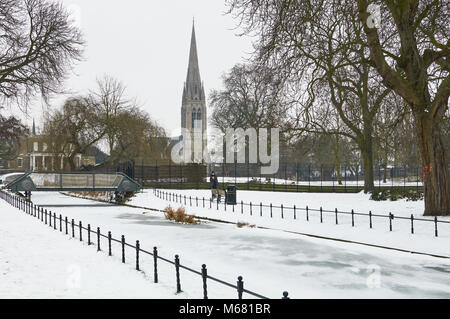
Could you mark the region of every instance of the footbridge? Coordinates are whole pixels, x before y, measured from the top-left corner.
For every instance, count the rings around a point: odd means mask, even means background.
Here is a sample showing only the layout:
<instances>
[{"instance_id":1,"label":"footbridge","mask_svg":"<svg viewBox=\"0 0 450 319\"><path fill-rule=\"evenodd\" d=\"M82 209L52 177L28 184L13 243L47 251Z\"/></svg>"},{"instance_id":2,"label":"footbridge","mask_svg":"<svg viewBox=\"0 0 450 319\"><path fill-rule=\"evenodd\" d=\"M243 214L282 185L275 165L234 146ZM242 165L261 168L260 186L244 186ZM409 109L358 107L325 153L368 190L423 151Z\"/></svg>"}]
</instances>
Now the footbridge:
<instances>
[{"instance_id":1,"label":"footbridge","mask_svg":"<svg viewBox=\"0 0 450 319\"><path fill-rule=\"evenodd\" d=\"M136 192L142 188L141 185L123 173L88 173L84 172L76 173L35 172L26 172L25 174L6 185L7 189L17 192L24 192L29 197L33 191L46 192L73 191L109 191L118 194L122 194Z\"/></svg>"}]
</instances>

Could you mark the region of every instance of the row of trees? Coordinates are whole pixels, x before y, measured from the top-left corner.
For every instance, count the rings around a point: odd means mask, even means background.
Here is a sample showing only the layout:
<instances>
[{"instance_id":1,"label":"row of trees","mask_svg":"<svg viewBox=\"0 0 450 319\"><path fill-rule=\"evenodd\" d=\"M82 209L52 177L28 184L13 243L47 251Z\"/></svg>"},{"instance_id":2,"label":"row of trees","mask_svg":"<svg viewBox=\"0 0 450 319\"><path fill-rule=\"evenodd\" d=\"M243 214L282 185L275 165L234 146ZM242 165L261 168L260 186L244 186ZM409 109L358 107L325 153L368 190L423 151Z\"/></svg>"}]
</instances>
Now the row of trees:
<instances>
[{"instance_id":1,"label":"row of trees","mask_svg":"<svg viewBox=\"0 0 450 319\"><path fill-rule=\"evenodd\" d=\"M351 0L260 1L256 0L228 0L229 12L239 20L244 34L256 35L254 45L255 50L251 65L237 65L224 78L225 90L211 93L213 111L212 124L218 127L272 126L281 127L285 138L295 145L318 134L328 136L333 142L329 153L337 155L342 145L355 144L364 169L365 191L371 191L374 186L372 171L374 159L386 164L394 158L402 157L406 163L417 153L423 168L425 195L425 215L450 215L450 194L445 145L448 141L448 103L450 92L450 27L448 2L431 0L379 1ZM221 119L219 114L234 114L226 119ZM414 147L409 146L416 140Z\"/></svg>"},{"instance_id":2,"label":"row of trees","mask_svg":"<svg viewBox=\"0 0 450 319\"><path fill-rule=\"evenodd\" d=\"M54 93L65 93L62 84L76 62L81 61L85 44L82 34L62 4L51 0L0 0L0 111L3 112L8 107L14 111L26 112L30 101L39 94L47 104ZM97 89L83 96L75 96L68 99L61 108L46 115L43 133L52 140L49 145L58 145L53 151L58 153L63 152L73 170L75 166L74 158L77 153L85 153L95 145L102 145L110 155L109 162L114 163L123 159L138 157L154 156L164 151L168 143L164 130L151 119L148 114L139 109L135 101L125 98L125 85L110 77L106 76L99 80ZM19 142L25 128L15 116L6 117L0 113L0 159L9 159L17 155Z\"/></svg>"},{"instance_id":3,"label":"row of trees","mask_svg":"<svg viewBox=\"0 0 450 319\"><path fill-rule=\"evenodd\" d=\"M0 112L5 112L7 108L17 111L26 112L30 100L38 94L42 96L44 101L48 101L51 94L63 92L61 84L74 64L81 60L84 47L84 42L81 32L72 22L69 14L61 4L53 1L39 0L26 0L22 1L10 0L0 0ZM20 139L25 129L16 116L6 116L0 113L0 159L10 159L16 155Z\"/></svg>"},{"instance_id":4,"label":"row of trees","mask_svg":"<svg viewBox=\"0 0 450 319\"><path fill-rule=\"evenodd\" d=\"M141 110L134 100L126 98L124 85L119 81L109 76L105 76L97 81L98 87L96 91L91 92L85 96L79 96L68 98L62 107L47 115L44 125L43 133L53 139L52 144L59 146L54 151L63 153L72 170L75 169L75 155L80 154L85 154L94 146L104 146L109 156L106 164L115 164L122 161L140 157L144 158L167 152L168 142L164 129L154 122L147 113Z\"/></svg>"}]
</instances>

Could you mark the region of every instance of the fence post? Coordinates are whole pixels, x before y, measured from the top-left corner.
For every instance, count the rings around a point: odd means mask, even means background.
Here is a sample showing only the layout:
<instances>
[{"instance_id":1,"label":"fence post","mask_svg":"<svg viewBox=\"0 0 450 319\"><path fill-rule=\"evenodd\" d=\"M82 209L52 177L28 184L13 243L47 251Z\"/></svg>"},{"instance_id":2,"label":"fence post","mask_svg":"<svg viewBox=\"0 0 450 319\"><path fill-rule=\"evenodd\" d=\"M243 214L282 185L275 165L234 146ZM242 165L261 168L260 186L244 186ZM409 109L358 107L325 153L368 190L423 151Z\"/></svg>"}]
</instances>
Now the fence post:
<instances>
[{"instance_id":1,"label":"fence post","mask_svg":"<svg viewBox=\"0 0 450 319\"><path fill-rule=\"evenodd\" d=\"M202 267L201 274L202 272L203 286L203 299L208 299L207 292L207 269L205 264L203 264Z\"/></svg>"},{"instance_id":2,"label":"fence post","mask_svg":"<svg viewBox=\"0 0 450 319\"><path fill-rule=\"evenodd\" d=\"M287 291L286 291L282 293L284 294L283 295L282 299L291 299L287 296L289 295Z\"/></svg>"},{"instance_id":3,"label":"fence post","mask_svg":"<svg viewBox=\"0 0 450 319\"><path fill-rule=\"evenodd\" d=\"M125 237L123 234L121 237L122 253L122 263L125 263Z\"/></svg>"},{"instance_id":4,"label":"fence post","mask_svg":"<svg viewBox=\"0 0 450 319\"><path fill-rule=\"evenodd\" d=\"M79 221L79 229L80 235L79 238L80 236L80 241L82 241L82 223L83 222Z\"/></svg>"},{"instance_id":5,"label":"fence post","mask_svg":"<svg viewBox=\"0 0 450 319\"><path fill-rule=\"evenodd\" d=\"M262 217L263 216L262 209L262 202L260 202L260 216Z\"/></svg>"},{"instance_id":6,"label":"fence post","mask_svg":"<svg viewBox=\"0 0 450 319\"><path fill-rule=\"evenodd\" d=\"M243 202L241 199L241 214L243 214Z\"/></svg>"},{"instance_id":7,"label":"fence post","mask_svg":"<svg viewBox=\"0 0 450 319\"><path fill-rule=\"evenodd\" d=\"M252 202L250 202L250 216L252 216Z\"/></svg>"},{"instance_id":8,"label":"fence post","mask_svg":"<svg viewBox=\"0 0 450 319\"><path fill-rule=\"evenodd\" d=\"M320 209L320 222L323 223L323 210L321 206Z\"/></svg>"},{"instance_id":9,"label":"fence post","mask_svg":"<svg viewBox=\"0 0 450 319\"><path fill-rule=\"evenodd\" d=\"M390 225L390 229L391 233L393 229L392 225L392 221L394 217L392 213L390 211L389 216Z\"/></svg>"},{"instance_id":10,"label":"fence post","mask_svg":"<svg viewBox=\"0 0 450 319\"><path fill-rule=\"evenodd\" d=\"M239 275L237 283L238 299L242 299L243 294L244 290L244 285L243 278L244 277L240 276Z\"/></svg>"},{"instance_id":11,"label":"fence post","mask_svg":"<svg viewBox=\"0 0 450 319\"><path fill-rule=\"evenodd\" d=\"M272 203L270 203L270 217L273 218L272 207Z\"/></svg>"},{"instance_id":12,"label":"fence post","mask_svg":"<svg viewBox=\"0 0 450 319\"><path fill-rule=\"evenodd\" d=\"M181 288L180 277L180 263L179 256L177 255L175 255L175 263L176 275L177 293L178 293L182 292Z\"/></svg>"},{"instance_id":13,"label":"fence post","mask_svg":"<svg viewBox=\"0 0 450 319\"><path fill-rule=\"evenodd\" d=\"M354 212L353 208L351 212L352 220L352 227L356 226L355 225L354 220Z\"/></svg>"},{"instance_id":14,"label":"fence post","mask_svg":"<svg viewBox=\"0 0 450 319\"><path fill-rule=\"evenodd\" d=\"M53 217L54 221L53 226L55 231L57 229L56 222L56 213L53 213Z\"/></svg>"},{"instance_id":15,"label":"fence post","mask_svg":"<svg viewBox=\"0 0 450 319\"><path fill-rule=\"evenodd\" d=\"M306 206L306 218L308 222L309 220L309 208L310 207Z\"/></svg>"},{"instance_id":16,"label":"fence post","mask_svg":"<svg viewBox=\"0 0 450 319\"><path fill-rule=\"evenodd\" d=\"M112 238L111 231L109 231L108 234L108 242L109 256L112 256L112 248L111 244Z\"/></svg>"},{"instance_id":17,"label":"fence post","mask_svg":"<svg viewBox=\"0 0 450 319\"><path fill-rule=\"evenodd\" d=\"M438 237L438 220L436 215L434 219L435 227L435 237Z\"/></svg>"},{"instance_id":18,"label":"fence post","mask_svg":"<svg viewBox=\"0 0 450 319\"><path fill-rule=\"evenodd\" d=\"M136 242L136 270L138 271L140 270L139 265L139 258L140 244L138 239Z\"/></svg>"},{"instance_id":19,"label":"fence post","mask_svg":"<svg viewBox=\"0 0 450 319\"><path fill-rule=\"evenodd\" d=\"M414 217L412 213L411 216L411 233L414 234Z\"/></svg>"},{"instance_id":20,"label":"fence post","mask_svg":"<svg viewBox=\"0 0 450 319\"><path fill-rule=\"evenodd\" d=\"M100 229L101 228L97 227L97 251L100 251L101 250L100 243L100 238L101 236Z\"/></svg>"},{"instance_id":21,"label":"fence post","mask_svg":"<svg viewBox=\"0 0 450 319\"><path fill-rule=\"evenodd\" d=\"M65 217L65 232L67 236L68 234L68 219L66 215Z\"/></svg>"},{"instance_id":22,"label":"fence post","mask_svg":"<svg viewBox=\"0 0 450 319\"><path fill-rule=\"evenodd\" d=\"M336 225L338 225L338 211L336 207L335 209L335 213L336 221Z\"/></svg>"},{"instance_id":23,"label":"fence post","mask_svg":"<svg viewBox=\"0 0 450 319\"><path fill-rule=\"evenodd\" d=\"M370 226L370 230L371 229L373 228L372 219L372 213L373 212L369 211Z\"/></svg>"},{"instance_id":24,"label":"fence post","mask_svg":"<svg viewBox=\"0 0 450 319\"><path fill-rule=\"evenodd\" d=\"M294 220L296 220L296 205L294 205Z\"/></svg>"},{"instance_id":25,"label":"fence post","mask_svg":"<svg viewBox=\"0 0 450 319\"><path fill-rule=\"evenodd\" d=\"M59 217L60 223L60 232L62 232L62 216L60 213Z\"/></svg>"},{"instance_id":26,"label":"fence post","mask_svg":"<svg viewBox=\"0 0 450 319\"><path fill-rule=\"evenodd\" d=\"M281 218L284 219L284 213L283 208L283 204L281 204Z\"/></svg>"},{"instance_id":27,"label":"fence post","mask_svg":"<svg viewBox=\"0 0 450 319\"><path fill-rule=\"evenodd\" d=\"M154 283L158 283L158 277L157 266L157 262L158 254L157 247L154 247L153 251L154 263Z\"/></svg>"},{"instance_id":28,"label":"fence post","mask_svg":"<svg viewBox=\"0 0 450 319\"><path fill-rule=\"evenodd\" d=\"M88 246L90 246L91 242L90 241L90 237L91 227L89 223L88 225Z\"/></svg>"},{"instance_id":29,"label":"fence post","mask_svg":"<svg viewBox=\"0 0 450 319\"><path fill-rule=\"evenodd\" d=\"M72 219L72 235L73 239L75 236L75 232L74 219Z\"/></svg>"}]
</instances>

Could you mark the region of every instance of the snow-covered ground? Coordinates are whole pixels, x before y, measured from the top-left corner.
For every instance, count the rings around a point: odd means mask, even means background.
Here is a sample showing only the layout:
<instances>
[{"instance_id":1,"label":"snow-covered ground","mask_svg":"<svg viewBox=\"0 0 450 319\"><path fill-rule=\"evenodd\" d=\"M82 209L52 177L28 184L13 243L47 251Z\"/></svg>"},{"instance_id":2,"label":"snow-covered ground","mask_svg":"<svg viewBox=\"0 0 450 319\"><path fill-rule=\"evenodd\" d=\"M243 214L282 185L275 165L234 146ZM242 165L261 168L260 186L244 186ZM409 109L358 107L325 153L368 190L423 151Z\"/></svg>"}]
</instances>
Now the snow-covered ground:
<instances>
[{"instance_id":1,"label":"snow-covered ground","mask_svg":"<svg viewBox=\"0 0 450 319\"><path fill-rule=\"evenodd\" d=\"M33 193L34 202L71 219L82 220L84 225L90 223L93 228L100 226L103 232L111 231L116 238L123 234L130 244L139 239L143 249L150 250L154 246L158 247L159 255L171 259L175 254L179 254L183 265L200 270L201 264L206 263L210 275L235 284L238 275L244 276L245 288L272 298L280 298L283 291L287 290L293 298L450 298L450 260L426 256L414 255L395 251L308 237L282 231L244 227L239 228L232 224L204 222L198 225L181 225L165 220L163 214L142 209L104 204L67 196L57 193ZM202 297L202 282L198 275L190 274L181 270L181 281L185 299ZM160 285L172 287L172 298L175 285L175 276L173 266L159 262ZM236 298L236 293L233 289L208 281L208 290L210 298ZM133 201L155 208L164 207L168 203L155 197L151 192L140 193ZM41 238L50 238L53 243L57 240L76 245L74 241L42 225ZM230 210L220 213L212 210L187 207L188 211L206 214L208 210L217 217L236 215L236 219L244 219L238 213L232 214ZM148 277L152 276L152 258L143 256L141 266ZM127 249L128 265L120 265L125 273L131 272L133 251ZM107 258L98 254L91 248L77 242L80 248L89 251L101 262L102 258ZM356 234L352 227L329 225L341 232ZM433 238L435 247L448 245L448 239ZM111 281L118 280L117 275L107 279L99 275L99 280ZM59 256L71 264L72 254ZM308 225L310 231L313 224L298 221L298 225ZM366 229L358 229L358 234L371 233ZM113 251L118 255L120 246L114 246ZM31 217L24 216L34 223L40 223ZM145 285L156 286L143 279ZM81 263L85 258L80 257L76 262ZM109 261L112 268L117 261ZM102 269L110 266L102 263ZM381 236L374 232L373 237ZM104 248L107 242L101 242ZM47 258L41 258L45 264Z\"/></svg>"},{"instance_id":2,"label":"snow-covered ground","mask_svg":"<svg viewBox=\"0 0 450 319\"><path fill-rule=\"evenodd\" d=\"M246 222L261 227L328 237L396 248L411 251L450 256L450 249L448 245L450 238L450 223L438 223L438 237L435 237L435 224L430 217L423 217L424 201L371 201L369 195L363 193L355 194L300 193L242 191L237 192L238 205L234 209L230 206L225 207L223 203L219 204L218 209L216 203L212 203L211 208L208 200L212 193L208 190L160 190L164 192L181 195L183 199L178 198L178 204L172 196L172 201L164 200L156 197L151 190L147 190L138 194L131 201L132 205L162 209L169 205L175 207L184 206L189 214L209 218L232 222ZM370 227L369 210L375 215L386 216L390 213L394 214L393 231L390 231L389 217L372 217L372 230ZM340 211L363 213L363 215L354 215L355 227L352 227L351 214L338 213L338 226L335 220L335 207ZM414 215L414 234L411 233L410 215ZM241 199L245 203L252 203L252 210L249 205L244 205L242 211L240 203ZM320 222L320 207L323 207L323 223ZM306 205L309 209L309 222L306 217ZM441 217L437 220L450 221L449 218ZM273 206L271 218L270 216L270 202ZM261 212L260 203L266 205ZM294 219L294 204L296 208L296 219ZM186 205L184 205L184 196L187 196ZM283 217L280 211L283 203ZM205 198L205 208L203 208L203 198ZM189 195L192 199L192 207L190 204ZM399 219L405 216L409 219ZM417 220L426 219L427 221Z\"/></svg>"},{"instance_id":3,"label":"snow-covered ground","mask_svg":"<svg viewBox=\"0 0 450 319\"><path fill-rule=\"evenodd\" d=\"M155 284L142 273L136 271L129 265L122 265L120 260L115 257L109 257L103 252L97 252L94 246L88 247L86 243L82 243L51 229L32 217L0 200L0 298L4 299L17 298L124 298L183 298L183 294L176 296L173 287L162 284Z\"/></svg>"}]
</instances>

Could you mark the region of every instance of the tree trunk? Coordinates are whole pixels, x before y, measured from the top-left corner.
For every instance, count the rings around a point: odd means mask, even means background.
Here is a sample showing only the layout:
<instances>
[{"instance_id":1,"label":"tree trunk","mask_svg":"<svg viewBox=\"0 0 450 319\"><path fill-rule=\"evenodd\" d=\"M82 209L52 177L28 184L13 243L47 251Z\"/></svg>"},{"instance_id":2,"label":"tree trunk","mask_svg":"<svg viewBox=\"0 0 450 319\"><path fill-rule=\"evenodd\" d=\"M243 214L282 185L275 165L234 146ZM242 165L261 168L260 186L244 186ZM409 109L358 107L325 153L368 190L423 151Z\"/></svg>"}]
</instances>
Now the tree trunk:
<instances>
[{"instance_id":1,"label":"tree trunk","mask_svg":"<svg viewBox=\"0 0 450 319\"><path fill-rule=\"evenodd\" d=\"M338 184L340 185L344 184L342 183L341 164L339 154L339 136L340 135L336 134L336 141L334 149L335 157L335 164L336 168L337 180Z\"/></svg>"},{"instance_id":2,"label":"tree trunk","mask_svg":"<svg viewBox=\"0 0 450 319\"><path fill-rule=\"evenodd\" d=\"M415 113L416 125L420 147L422 162L422 171L424 184L425 216L446 216L450 215L448 175L444 148L441 136L441 132L439 122L430 118L424 114L416 115Z\"/></svg>"},{"instance_id":3,"label":"tree trunk","mask_svg":"<svg viewBox=\"0 0 450 319\"><path fill-rule=\"evenodd\" d=\"M374 182L373 165L372 150L366 150L362 153L364 172L364 192L366 193L370 192L374 190Z\"/></svg>"},{"instance_id":4,"label":"tree trunk","mask_svg":"<svg viewBox=\"0 0 450 319\"><path fill-rule=\"evenodd\" d=\"M343 184L342 181L341 167L340 162L337 158L336 160L336 164L337 180L338 184L341 185Z\"/></svg>"},{"instance_id":5,"label":"tree trunk","mask_svg":"<svg viewBox=\"0 0 450 319\"><path fill-rule=\"evenodd\" d=\"M75 161L74 158L75 160L75 155L72 155L67 158L67 162L70 166L70 171L75 171L76 169Z\"/></svg>"},{"instance_id":6,"label":"tree trunk","mask_svg":"<svg viewBox=\"0 0 450 319\"><path fill-rule=\"evenodd\" d=\"M383 183L387 183L387 159L386 159L383 164L383 170L384 168L383 177Z\"/></svg>"},{"instance_id":7,"label":"tree trunk","mask_svg":"<svg viewBox=\"0 0 450 319\"><path fill-rule=\"evenodd\" d=\"M373 142L372 131L370 126L366 126L364 130L364 135L362 139L358 142L361 154L363 160L364 176L364 192L366 193L374 191L375 187L374 186L373 160Z\"/></svg>"}]
</instances>

